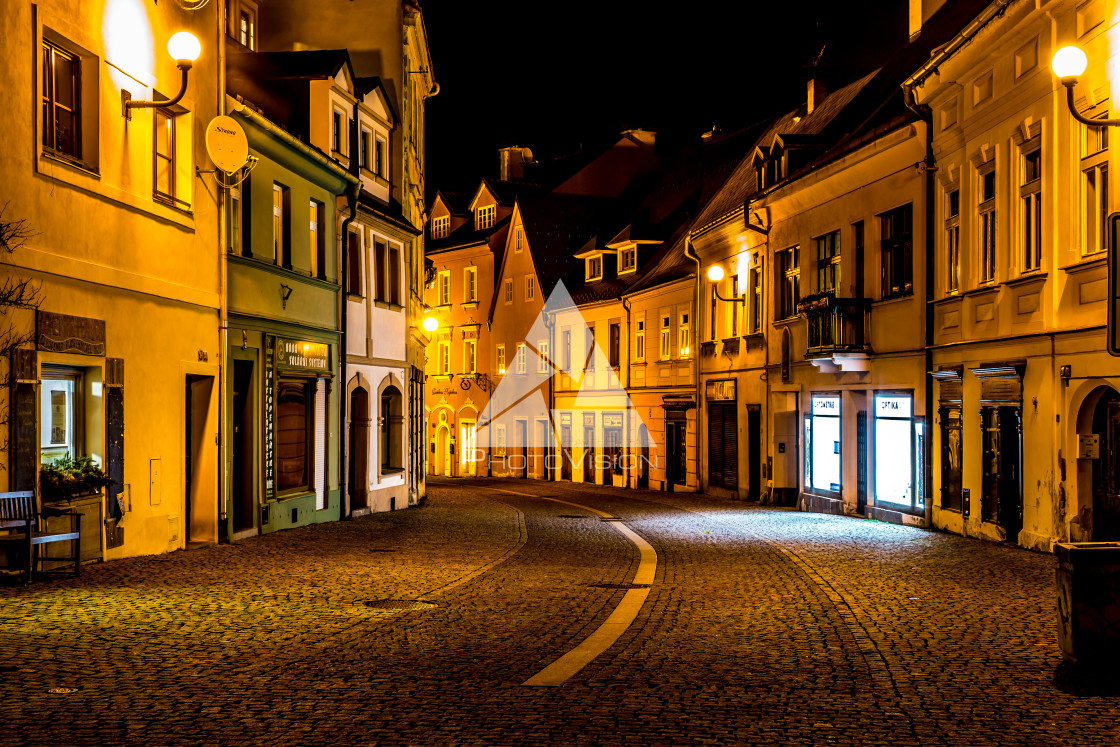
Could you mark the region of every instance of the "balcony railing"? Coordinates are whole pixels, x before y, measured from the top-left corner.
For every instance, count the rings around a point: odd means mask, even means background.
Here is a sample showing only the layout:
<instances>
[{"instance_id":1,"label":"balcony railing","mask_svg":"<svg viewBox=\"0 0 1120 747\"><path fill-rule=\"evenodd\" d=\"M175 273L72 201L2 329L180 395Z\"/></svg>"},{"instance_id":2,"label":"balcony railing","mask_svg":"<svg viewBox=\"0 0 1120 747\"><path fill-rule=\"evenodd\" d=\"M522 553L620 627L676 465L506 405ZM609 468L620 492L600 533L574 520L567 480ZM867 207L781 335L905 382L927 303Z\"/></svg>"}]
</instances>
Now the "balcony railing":
<instances>
[{"instance_id":1,"label":"balcony railing","mask_svg":"<svg viewBox=\"0 0 1120 747\"><path fill-rule=\"evenodd\" d=\"M870 309L870 299L836 298L829 293L804 298L799 305L799 312L807 319L808 335L808 346L806 357L810 358L828 355L839 352L863 352L868 350Z\"/></svg>"}]
</instances>

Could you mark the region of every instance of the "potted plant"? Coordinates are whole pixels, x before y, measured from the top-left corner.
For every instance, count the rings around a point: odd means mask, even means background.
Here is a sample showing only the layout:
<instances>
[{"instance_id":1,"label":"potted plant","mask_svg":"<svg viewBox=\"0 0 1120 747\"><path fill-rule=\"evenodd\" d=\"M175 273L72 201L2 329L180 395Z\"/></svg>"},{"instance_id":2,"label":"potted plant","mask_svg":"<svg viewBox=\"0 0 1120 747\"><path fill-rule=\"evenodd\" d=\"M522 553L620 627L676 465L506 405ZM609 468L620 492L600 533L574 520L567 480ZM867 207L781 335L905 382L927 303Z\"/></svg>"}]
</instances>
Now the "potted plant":
<instances>
[{"instance_id":1,"label":"potted plant","mask_svg":"<svg viewBox=\"0 0 1120 747\"><path fill-rule=\"evenodd\" d=\"M41 466L40 481L41 496L43 503L69 502L78 497L99 493L102 488L116 483L89 457L72 458L64 456Z\"/></svg>"}]
</instances>

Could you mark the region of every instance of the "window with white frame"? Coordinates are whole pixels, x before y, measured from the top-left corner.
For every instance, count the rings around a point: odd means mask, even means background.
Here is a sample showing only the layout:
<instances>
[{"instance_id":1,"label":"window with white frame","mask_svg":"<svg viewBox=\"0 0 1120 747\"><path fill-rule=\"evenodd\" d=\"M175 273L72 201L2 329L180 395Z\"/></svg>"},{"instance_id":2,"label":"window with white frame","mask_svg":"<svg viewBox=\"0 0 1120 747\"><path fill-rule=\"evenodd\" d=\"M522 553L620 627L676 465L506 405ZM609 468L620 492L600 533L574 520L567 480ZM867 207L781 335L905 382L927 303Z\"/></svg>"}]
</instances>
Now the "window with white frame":
<instances>
[{"instance_id":1,"label":"window with white frame","mask_svg":"<svg viewBox=\"0 0 1120 747\"><path fill-rule=\"evenodd\" d=\"M326 279L326 256L325 233L322 229L325 204L315 200L309 200L309 252L311 276L320 279Z\"/></svg>"},{"instance_id":2,"label":"window with white frame","mask_svg":"<svg viewBox=\"0 0 1120 747\"><path fill-rule=\"evenodd\" d=\"M751 334L761 333L763 319L762 283L763 271L762 265L760 261L750 271L750 291L748 327Z\"/></svg>"},{"instance_id":3,"label":"window with white frame","mask_svg":"<svg viewBox=\"0 0 1120 747\"><path fill-rule=\"evenodd\" d=\"M522 250L522 229L520 226L515 229L514 234L514 249L515 253L520 253Z\"/></svg>"},{"instance_id":4,"label":"window with white frame","mask_svg":"<svg viewBox=\"0 0 1120 747\"><path fill-rule=\"evenodd\" d=\"M1024 143L1020 150L1021 162L1019 194L1020 220L1020 240L1022 271L1027 272L1037 270L1041 268L1041 246L1042 238L1041 173L1042 162L1041 137L1038 136Z\"/></svg>"},{"instance_id":5,"label":"window with white frame","mask_svg":"<svg viewBox=\"0 0 1120 747\"><path fill-rule=\"evenodd\" d=\"M341 154L344 152L345 142L345 124L348 120L347 116L341 109L335 108L332 111L332 138L331 143L333 152Z\"/></svg>"},{"instance_id":6,"label":"window with white frame","mask_svg":"<svg viewBox=\"0 0 1120 747\"><path fill-rule=\"evenodd\" d=\"M513 303L513 283L512 278L506 278L503 283L503 291L504 303L509 304Z\"/></svg>"},{"instance_id":7,"label":"window with white frame","mask_svg":"<svg viewBox=\"0 0 1120 747\"><path fill-rule=\"evenodd\" d=\"M506 432L506 428L504 424L499 424L496 428L496 436L495 441L496 451L496 455L502 457L506 456L507 441Z\"/></svg>"},{"instance_id":8,"label":"window with white frame","mask_svg":"<svg viewBox=\"0 0 1120 747\"><path fill-rule=\"evenodd\" d=\"M450 374L450 341L442 341L438 343L439 351L438 359L439 373L443 375Z\"/></svg>"},{"instance_id":9,"label":"window with white frame","mask_svg":"<svg viewBox=\"0 0 1120 747\"><path fill-rule=\"evenodd\" d=\"M175 158L176 142L176 119L173 112L164 108L158 108L153 112L154 128L153 148L154 174L154 193L157 199L174 203L176 199L176 162Z\"/></svg>"},{"instance_id":10,"label":"window with white frame","mask_svg":"<svg viewBox=\"0 0 1120 747\"><path fill-rule=\"evenodd\" d=\"M253 51L257 51L256 40L257 15L255 10L244 3L240 3L236 19L236 38L243 45Z\"/></svg>"},{"instance_id":11,"label":"window with white frame","mask_svg":"<svg viewBox=\"0 0 1120 747\"><path fill-rule=\"evenodd\" d=\"M670 319L669 315L661 315L660 341L659 356L660 360L668 360L671 356L671 338Z\"/></svg>"},{"instance_id":12,"label":"window with white frame","mask_svg":"<svg viewBox=\"0 0 1120 747\"><path fill-rule=\"evenodd\" d=\"M526 371L527 358L526 347L524 343L519 343L515 355L516 369L516 373L525 375Z\"/></svg>"},{"instance_id":13,"label":"window with white frame","mask_svg":"<svg viewBox=\"0 0 1120 747\"><path fill-rule=\"evenodd\" d=\"M946 195L946 208L945 235L946 246L945 261L946 282L945 289L947 294L957 294L960 289L960 193L959 187L953 186Z\"/></svg>"},{"instance_id":14,"label":"window with white frame","mask_svg":"<svg viewBox=\"0 0 1120 747\"><path fill-rule=\"evenodd\" d=\"M535 278L528 274L525 278L525 301L532 301L535 297Z\"/></svg>"},{"instance_id":15,"label":"window with white frame","mask_svg":"<svg viewBox=\"0 0 1120 747\"><path fill-rule=\"evenodd\" d=\"M797 307L800 300L799 290L800 270L800 246L795 246L776 252L777 268L777 281L779 285L778 300L778 318L785 319L794 317L797 313Z\"/></svg>"},{"instance_id":16,"label":"window with white frame","mask_svg":"<svg viewBox=\"0 0 1120 747\"><path fill-rule=\"evenodd\" d=\"M431 224L431 238L436 239L445 237L449 234L450 220L450 215L446 215L433 218Z\"/></svg>"},{"instance_id":17,"label":"window with white frame","mask_svg":"<svg viewBox=\"0 0 1120 747\"><path fill-rule=\"evenodd\" d=\"M690 325L689 313L681 313L679 318L678 335L678 350L679 358L684 359L689 358L691 350Z\"/></svg>"},{"instance_id":18,"label":"window with white frame","mask_svg":"<svg viewBox=\"0 0 1120 747\"><path fill-rule=\"evenodd\" d=\"M273 187L272 225L273 229L273 251L274 261L285 267L290 267L290 258L287 251L291 244L288 235L288 222L289 188L274 182Z\"/></svg>"},{"instance_id":19,"label":"window with white frame","mask_svg":"<svg viewBox=\"0 0 1120 747\"><path fill-rule=\"evenodd\" d=\"M384 179L388 179L386 167L387 163L386 151L387 145L385 139L379 136L376 137L374 152L374 166L373 170L376 175Z\"/></svg>"},{"instance_id":20,"label":"window with white frame","mask_svg":"<svg viewBox=\"0 0 1120 747\"><path fill-rule=\"evenodd\" d=\"M365 169L369 169L371 165L371 148L372 132L367 128L362 126L360 130L359 147L359 167Z\"/></svg>"},{"instance_id":21,"label":"window with white frame","mask_svg":"<svg viewBox=\"0 0 1120 747\"><path fill-rule=\"evenodd\" d=\"M549 371L549 362L548 358L549 354L549 344L547 340L539 340L537 345L538 357L538 372L543 373Z\"/></svg>"},{"instance_id":22,"label":"window with white frame","mask_svg":"<svg viewBox=\"0 0 1120 747\"><path fill-rule=\"evenodd\" d=\"M506 371L506 350L504 344L499 344L496 349L497 361L497 371L499 375L504 375Z\"/></svg>"},{"instance_id":23,"label":"window with white frame","mask_svg":"<svg viewBox=\"0 0 1120 747\"><path fill-rule=\"evenodd\" d=\"M464 303L473 303L477 302L477 267L465 267L464 288Z\"/></svg>"},{"instance_id":24,"label":"window with white frame","mask_svg":"<svg viewBox=\"0 0 1120 747\"><path fill-rule=\"evenodd\" d=\"M619 255L619 274L634 272L636 269L636 247L631 247L622 250Z\"/></svg>"},{"instance_id":25,"label":"window with white frame","mask_svg":"<svg viewBox=\"0 0 1120 747\"><path fill-rule=\"evenodd\" d=\"M586 279L590 281L602 278L603 271L602 268L602 258L599 254L595 256L586 258Z\"/></svg>"},{"instance_id":26,"label":"window with white frame","mask_svg":"<svg viewBox=\"0 0 1120 747\"><path fill-rule=\"evenodd\" d=\"M570 372L572 367L572 334L571 329L563 329L561 337L562 344L561 355L561 362L565 370Z\"/></svg>"},{"instance_id":27,"label":"window with white frame","mask_svg":"<svg viewBox=\"0 0 1120 747\"><path fill-rule=\"evenodd\" d=\"M1082 254L1086 255L1107 250L1107 218L1109 210L1108 183L1108 173L1109 127L1085 127L1084 155L1081 161L1081 200L1083 221Z\"/></svg>"},{"instance_id":28,"label":"window with white frame","mask_svg":"<svg viewBox=\"0 0 1120 747\"><path fill-rule=\"evenodd\" d=\"M818 281L818 292L838 294L840 287L840 231L838 230L813 239L816 245Z\"/></svg>"},{"instance_id":29,"label":"window with white frame","mask_svg":"<svg viewBox=\"0 0 1120 747\"><path fill-rule=\"evenodd\" d=\"M996 176L994 158L979 169L977 176L978 196L977 214L978 218L979 270L979 279L981 283L990 283L996 280Z\"/></svg>"},{"instance_id":30,"label":"window with white frame","mask_svg":"<svg viewBox=\"0 0 1120 747\"><path fill-rule=\"evenodd\" d=\"M438 305L442 306L446 306L450 305L450 271L440 271L438 281Z\"/></svg>"},{"instance_id":31,"label":"window with white frame","mask_svg":"<svg viewBox=\"0 0 1120 747\"><path fill-rule=\"evenodd\" d=\"M473 339L464 340L464 373L475 373L477 370L477 341Z\"/></svg>"},{"instance_id":32,"label":"window with white frame","mask_svg":"<svg viewBox=\"0 0 1120 747\"><path fill-rule=\"evenodd\" d=\"M635 345L635 359L638 361L645 361L645 324L644 320L636 320Z\"/></svg>"},{"instance_id":33,"label":"window with white frame","mask_svg":"<svg viewBox=\"0 0 1120 747\"><path fill-rule=\"evenodd\" d=\"M479 206L476 210L476 230L482 230L487 229L493 226L495 222L496 212L496 205Z\"/></svg>"}]
</instances>

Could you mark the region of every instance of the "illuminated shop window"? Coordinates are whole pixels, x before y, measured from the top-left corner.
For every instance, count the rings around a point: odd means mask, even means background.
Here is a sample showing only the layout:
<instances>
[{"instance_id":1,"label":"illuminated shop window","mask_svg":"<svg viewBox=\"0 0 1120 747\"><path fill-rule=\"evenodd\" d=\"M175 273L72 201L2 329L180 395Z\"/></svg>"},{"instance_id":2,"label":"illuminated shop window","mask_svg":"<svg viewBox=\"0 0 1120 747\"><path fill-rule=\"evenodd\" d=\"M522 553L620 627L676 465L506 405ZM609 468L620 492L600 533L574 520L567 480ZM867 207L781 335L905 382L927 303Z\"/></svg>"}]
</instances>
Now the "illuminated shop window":
<instances>
[{"instance_id":1,"label":"illuminated shop window","mask_svg":"<svg viewBox=\"0 0 1120 747\"><path fill-rule=\"evenodd\" d=\"M922 451L924 447L923 423L913 417L913 399L910 393L876 393L874 400L875 426L874 436L875 480L874 487L876 503L884 503L910 508L921 508L924 503L920 484Z\"/></svg>"},{"instance_id":2,"label":"illuminated shop window","mask_svg":"<svg viewBox=\"0 0 1120 747\"><path fill-rule=\"evenodd\" d=\"M80 370L63 367L43 365L40 394L41 428L40 460L44 464L63 457L74 459L85 455L84 443L82 438L83 414L83 375Z\"/></svg>"},{"instance_id":3,"label":"illuminated shop window","mask_svg":"<svg viewBox=\"0 0 1120 747\"><path fill-rule=\"evenodd\" d=\"M839 394L812 395L810 414L805 423L806 433L805 449L806 459L805 481L806 487L818 491L840 493L842 488L841 471L841 398Z\"/></svg>"}]
</instances>

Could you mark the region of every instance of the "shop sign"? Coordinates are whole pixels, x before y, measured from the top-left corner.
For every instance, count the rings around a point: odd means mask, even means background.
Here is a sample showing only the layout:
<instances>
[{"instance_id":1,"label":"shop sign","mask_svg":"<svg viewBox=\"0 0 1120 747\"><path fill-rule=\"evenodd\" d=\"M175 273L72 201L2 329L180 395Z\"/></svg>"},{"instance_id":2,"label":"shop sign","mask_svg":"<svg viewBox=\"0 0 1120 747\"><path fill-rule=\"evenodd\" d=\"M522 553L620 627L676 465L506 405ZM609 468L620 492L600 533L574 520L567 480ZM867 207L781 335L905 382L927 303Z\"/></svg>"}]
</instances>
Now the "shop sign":
<instances>
[{"instance_id":1,"label":"shop sign","mask_svg":"<svg viewBox=\"0 0 1120 747\"><path fill-rule=\"evenodd\" d=\"M837 417L840 415L840 396L814 396L812 399L812 415L834 416Z\"/></svg>"},{"instance_id":2,"label":"shop sign","mask_svg":"<svg viewBox=\"0 0 1120 747\"><path fill-rule=\"evenodd\" d=\"M1099 434L1078 434L1078 458L1083 459L1099 459Z\"/></svg>"},{"instance_id":3,"label":"shop sign","mask_svg":"<svg viewBox=\"0 0 1120 747\"><path fill-rule=\"evenodd\" d=\"M622 428L622 415L618 413L605 413L603 416L603 424L604 428Z\"/></svg>"},{"instance_id":4,"label":"shop sign","mask_svg":"<svg viewBox=\"0 0 1120 747\"><path fill-rule=\"evenodd\" d=\"M275 497L274 486L274 401L275 391L274 355L266 354L264 370L264 443L265 500L270 500ZM270 345L268 349L273 350L280 345L278 339L275 346Z\"/></svg>"},{"instance_id":5,"label":"shop sign","mask_svg":"<svg viewBox=\"0 0 1120 747\"><path fill-rule=\"evenodd\" d=\"M323 343L276 338L275 343L276 367L288 370L314 371L325 373L330 373L330 345Z\"/></svg>"},{"instance_id":6,"label":"shop sign","mask_svg":"<svg viewBox=\"0 0 1120 747\"><path fill-rule=\"evenodd\" d=\"M883 418L909 418L912 413L912 398L908 396L877 396L875 400L876 402L876 417Z\"/></svg>"},{"instance_id":7,"label":"shop sign","mask_svg":"<svg viewBox=\"0 0 1120 747\"><path fill-rule=\"evenodd\" d=\"M71 353L94 356L104 356L106 352L106 324L104 320L73 316L42 311L36 313L37 335L37 349L50 352Z\"/></svg>"},{"instance_id":8,"label":"shop sign","mask_svg":"<svg viewBox=\"0 0 1120 747\"><path fill-rule=\"evenodd\" d=\"M589 428L595 428L595 413L585 413L583 417L584 427Z\"/></svg>"},{"instance_id":9,"label":"shop sign","mask_svg":"<svg viewBox=\"0 0 1120 747\"><path fill-rule=\"evenodd\" d=\"M706 384L706 397L708 401L736 401L736 379L729 380L709 381Z\"/></svg>"},{"instance_id":10,"label":"shop sign","mask_svg":"<svg viewBox=\"0 0 1120 747\"><path fill-rule=\"evenodd\" d=\"M567 426L571 426L571 413L561 413L561 424Z\"/></svg>"}]
</instances>

